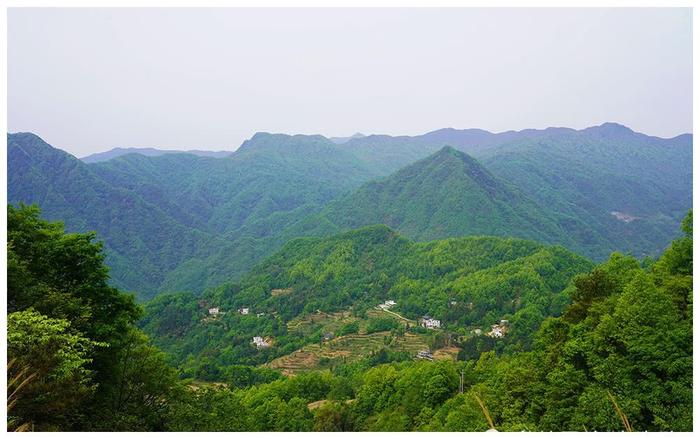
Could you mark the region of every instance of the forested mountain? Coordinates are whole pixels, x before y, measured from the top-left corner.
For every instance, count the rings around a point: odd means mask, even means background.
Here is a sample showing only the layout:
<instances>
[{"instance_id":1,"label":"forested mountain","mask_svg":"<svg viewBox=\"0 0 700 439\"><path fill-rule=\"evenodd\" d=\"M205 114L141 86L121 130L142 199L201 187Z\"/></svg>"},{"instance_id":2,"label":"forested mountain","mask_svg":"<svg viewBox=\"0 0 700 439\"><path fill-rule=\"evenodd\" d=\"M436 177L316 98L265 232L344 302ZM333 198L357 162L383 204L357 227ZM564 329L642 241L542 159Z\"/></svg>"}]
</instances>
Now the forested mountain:
<instances>
[{"instance_id":1,"label":"forested mountain","mask_svg":"<svg viewBox=\"0 0 700 439\"><path fill-rule=\"evenodd\" d=\"M7 133L7 171L4 353L7 432L76 433L76 438L151 433L225 434L232 439L286 439L277 433L338 432L397 439L402 432L453 433L436 439L472 439L468 433L556 434L640 432L692 434L700 407L695 402L693 263L693 135L689 117L693 112L693 8L610 9L386 8L11 9L5 13L7 117ZM643 133L606 119L618 117Z\"/></svg>"},{"instance_id":2,"label":"forested mountain","mask_svg":"<svg viewBox=\"0 0 700 439\"><path fill-rule=\"evenodd\" d=\"M322 228L329 228L329 223L341 229L351 229L372 224L385 224L396 229L410 238L422 241L450 237L477 235L511 236L538 240L542 242L559 243L575 249L575 241L569 238L558 222L557 214L534 202L514 186L496 177L471 157L450 147L444 147L432 155L400 170L386 178L366 183L351 194L332 203L315 218L311 216L304 225L319 222Z\"/></svg>"},{"instance_id":3,"label":"forested mountain","mask_svg":"<svg viewBox=\"0 0 700 439\"><path fill-rule=\"evenodd\" d=\"M167 154L180 154L185 153L203 157L221 158L230 155L234 151L216 151L194 150L181 151L179 150L170 150L151 148L145 148L129 147L127 148L117 147L104 152L96 153L80 158L84 163L94 163L106 161L128 154L138 154L152 157Z\"/></svg>"},{"instance_id":4,"label":"forested mountain","mask_svg":"<svg viewBox=\"0 0 700 439\"><path fill-rule=\"evenodd\" d=\"M293 136L258 133L228 157L218 159L178 153L150 157L129 153L104 162L86 164L28 134L8 134L8 201L40 204L46 217L64 220L69 231L95 230L104 241L114 284L147 297L162 291L202 290L238 277L295 236L325 236L372 223L385 223L415 240L434 239L475 233L522 237L561 245L598 261L613 251L654 256L677 234L675 225L691 205L692 135L666 139L646 136L614 123L581 130L558 128L491 133L481 130L444 129L414 137L356 136L339 145L321 136ZM460 151L473 156L460 159ZM441 150L447 143L455 149Z\"/></svg>"},{"instance_id":5,"label":"forested mountain","mask_svg":"<svg viewBox=\"0 0 700 439\"><path fill-rule=\"evenodd\" d=\"M370 136L352 140L343 145L384 173L392 172L438 150L447 144L474 157L496 176L518 188L541 206L557 213L568 236L577 243L575 249L599 260L615 249L640 255L658 255L664 244L676 235L675 226L691 206L692 190L692 135L685 134L669 139L647 136L615 123L607 123L581 130L554 128L493 133L481 130L465 130L445 129L413 137Z\"/></svg>"},{"instance_id":6,"label":"forested mountain","mask_svg":"<svg viewBox=\"0 0 700 439\"><path fill-rule=\"evenodd\" d=\"M116 284L143 293L154 289L159 284L164 272L173 269L190 255L195 254L198 248L221 245L217 238L194 228L188 227L172 216L176 203L150 203L137 193L127 188L115 186L104 180L93 168L64 152L51 147L33 134L20 133L8 136L8 200L13 203L39 203L44 209L43 214L50 219L63 219L70 231L97 231L100 238L105 240L111 274Z\"/></svg>"},{"instance_id":7,"label":"forested mountain","mask_svg":"<svg viewBox=\"0 0 700 439\"><path fill-rule=\"evenodd\" d=\"M602 258L613 249L638 255L658 255L664 245L677 235L675 224L679 223L692 204L692 135L683 135L667 140L640 134L618 124L605 124L600 126L538 139L505 144L482 158L484 165L496 175L508 180L541 204L561 213L573 227L566 227L567 231L583 248L582 253L598 259ZM586 231L577 226L582 223L590 228Z\"/></svg>"},{"instance_id":8,"label":"forested mountain","mask_svg":"<svg viewBox=\"0 0 700 439\"><path fill-rule=\"evenodd\" d=\"M365 369L360 389L351 396L356 398L349 409L329 404L323 415L315 413L315 426L324 418L336 416L353 423L351 429L394 431L483 431L490 427L502 431L692 431L692 213L683 223L684 237L673 242L658 261L643 269L635 258L617 254L585 275L577 277L571 290L572 303L561 317L547 319L535 333L533 350L500 355L490 352L481 355L478 360L464 363L394 363ZM465 378L465 392L459 392L459 373ZM356 379L357 375L343 370L335 374Z\"/></svg>"},{"instance_id":9,"label":"forested mountain","mask_svg":"<svg viewBox=\"0 0 700 439\"><path fill-rule=\"evenodd\" d=\"M299 334L288 330L288 322L302 315L350 310L360 317L381 302L391 299L399 303L393 308L407 318L415 320L427 313L441 320L444 327L462 334L469 328L486 327L500 319L510 319L513 324L511 343L529 343L530 334L546 316L559 314L569 299L563 290L574 275L590 269L590 262L559 247L547 247L531 241L490 237L459 238L415 244L385 226L373 226L326 238L299 238L288 243L279 251L257 266L238 283L225 285L208 291L201 297L186 294L162 295L148 304L143 326L158 345L182 362L194 354L198 361L188 367L204 369L209 380L217 377L211 368L223 368L229 363L259 364L318 340L317 335ZM261 351L250 346L250 339L255 336L273 337L273 348ZM213 321L205 318L211 306L226 313ZM250 307L250 315L240 315L237 310Z\"/></svg>"},{"instance_id":10,"label":"forested mountain","mask_svg":"<svg viewBox=\"0 0 700 439\"><path fill-rule=\"evenodd\" d=\"M47 218L64 220L69 230L80 231L95 230L105 242L113 279L120 287L138 292L141 297L148 297L164 287L200 289L209 285L216 285L247 270L257 259L258 246L250 245L250 240L266 236L320 208L330 200L374 176L358 159L321 137L257 134L230 157L217 159L186 154L168 154L155 157L128 154L109 161L89 165L62 151L51 147L32 133L8 134L8 198L11 203L40 203ZM235 244L236 256L220 254ZM208 264L211 259L217 261L225 260L225 264ZM252 258L246 253L252 247L254 254Z\"/></svg>"},{"instance_id":11,"label":"forested mountain","mask_svg":"<svg viewBox=\"0 0 700 439\"><path fill-rule=\"evenodd\" d=\"M161 337L186 337L198 353L175 370L133 325L140 313L132 298L107 285L107 269L93 235L65 234L60 225L40 220L37 208L8 206L8 430L169 431L483 431L488 428L507 431L692 431L692 211L683 222L683 237L674 241L658 260L644 262L616 253L597 267L563 249L520 240L492 238L465 238L415 244L378 225L326 239L299 238L252 271L239 286L226 285L198 300L193 295L159 296L151 304L144 326ZM380 331L379 348L357 361L336 363L332 370L307 372L285 377L270 369L240 364L260 361L265 356L249 348L236 352L240 333L281 334L277 340L293 342L292 328L281 324L305 302L328 309L357 303L358 310L388 296L398 299L397 310L408 314L426 308L445 319L448 331L468 333L458 345L467 350L483 337L467 325L510 316L512 328L504 338L505 349L481 343L476 359L424 360L390 349L400 339L416 338L416 327L385 326L386 318L367 322L365 332ZM234 306L251 301L280 309L264 315L238 313ZM213 376L225 382L211 383L177 378L184 375ZM211 300L232 308L212 316ZM562 315L542 320L541 310ZM470 299L466 307L442 311ZM265 352L281 353L272 344ZM205 360L193 371L190 363ZM196 337L191 327L203 328ZM230 340L217 346L218 337Z\"/></svg>"},{"instance_id":12,"label":"forested mountain","mask_svg":"<svg viewBox=\"0 0 700 439\"><path fill-rule=\"evenodd\" d=\"M252 228L256 225L268 221L272 215L295 216L295 211L321 205L374 176L360 161L350 154L341 150L322 136L293 136L258 133L240 147L232 156L225 159L211 159L181 154L147 158L134 154L90 166L98 175L111 184L128 189L159 204L161 199L175 202L182 214L191 215L190 225L219 234L226 234L244 227ZM261 231L258 235L267 235L266 231Z\"/></svg>"},{"instance_id":13,"label":"forested mountain","mask_svg":"<svg viewBox=\"0 0 700 439\"><path fill-rule=\"evenodd\" d=\"M358 156L369 163L382 174L389 174L409 164L425 157L437 151L447 144L474 157L480 158L493 149L500 145L512 142L524 141L576 131L568 128L550 128L543 130L530 129L519 131L508 131L500 133L494 133L479 129L463 129L446 128L415 136L404 136L372 135L351 139L342 145Z\"/></svg>"}]
</instances>

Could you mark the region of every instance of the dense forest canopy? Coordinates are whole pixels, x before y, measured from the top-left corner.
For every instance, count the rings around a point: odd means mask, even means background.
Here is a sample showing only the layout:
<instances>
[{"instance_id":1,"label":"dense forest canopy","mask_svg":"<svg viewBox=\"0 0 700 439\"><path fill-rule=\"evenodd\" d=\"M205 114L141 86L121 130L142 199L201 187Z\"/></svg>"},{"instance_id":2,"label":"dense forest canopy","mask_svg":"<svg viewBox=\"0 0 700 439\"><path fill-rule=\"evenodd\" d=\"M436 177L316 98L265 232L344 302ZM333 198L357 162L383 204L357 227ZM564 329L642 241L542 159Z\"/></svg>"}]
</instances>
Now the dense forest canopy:
<instances>
[{"instance_id":1,"label":"dense forest canopy","mask_svg":"<svg viewBox=\"0 0 700 439\"><path fill-rule=\"evenodd\" d=\"M144 299L161 290L200 290L207 286L215 286L233 277L241 275L270 248L284 243L274 239L270 243L263 241L277 230L318 210L330 200L346 192L375 175L351 155L324 138L257 134L233 156L219 159L188 154L168 154L152 157L135 154L127 154L105 162L86 164L72 156L47 144L33 133L8 134L8 198L11 203L40 203L46 217L65 221L71 231L85 232L94 230L105 241L107 258L116 285L134 292Z\"/></svg>"},{"instance_id":2,"label":"dense forest canopy","mask_svg":"<svg viewBox=\"0 0 700 439\"><path fill-rule=\"evenodd\" d=\"M311 216L295 227L307 230L317 223L324 229L337 231L356 228L372 224L383 223L413 239L424 241L449 237L476 235L511 236L564 245L573 250L585 253L586 245L571 238L567 227L576 227L581 234L586 228L583 224L568 225L569 218L564 218L544 205L539 205L514 186L495 176L473 158L450 147L445 147L430 156L398 171L387 178L367 183L351 194L331 203L316 216ZM300 229L296 234L304 233Z\"/></svg>"},{"instance_id":3,"label":"dense forest canopy","mask_svg":"<svg viewBox=\"0 0 700 439\"><path fill-rule=\"evenodd\" d=\"M143 300L161 292L200 291L237 279L292 238L303 236L326 236L361 226L384 223L411 238L425 240L477 234L521 237L560 245L599 262L613 251L656 257L677 234L676 225L691 206L692 168L692 135L663 139L637 133L620 125L609 123L582 130L558 128L490 133L486 131L444 129L418 136L358 136L338 145L325 137L258 133L230 155L220 158L174 153L151 156L133 153L90 164L52 147L31 133L8 134L8 198L10 203L39 203L47 219L62 220L70 232L95 231L104 244L113 286L135 292ZM426 159L447 145L453 146L452 155L443 154L426 163ZM459 153L469 154L461 168L458 160L445 160Z\"/></svg>"},{"instance_id":4,"label":"dense forest canopy","mask_svg":"<svg viewBox=\"0 0 700 439\"><path fill-rule=\"evenodd\" d=\"M548 247L531 241L490 237L469 237L415 244L385 226L372 226L327 238L302 238L292 241L255 268L238 283L226 284L198 296L185 294L162 295L147 304L142 325L160 347L173 354L182 363L193 356L200 362L192 373L199 378L216 379L218 375L211 368L224 370L229 363L260 364L314 342L324 334L316 332L307 333L290 330L290 322L295 319L348 310L360 320L366 319L367 312L386 300L398 302L391 310L414 322L427 314L442 321L443 328L463 337L478 327L484 330L502 318L512 321L510 344L529 345L530 334L546 316L560 314L568 301L566 286L574 275L587 271L593 266L590 262L559 247ZM269 337L275 341L269 349L258 350L249 345L253 336ZM224 313L214 319L206 318L212 306ZM239 310L249 308L250 314L242 316Z\"/></svg>"},{"instance_id":5,"label":"dense forest canopy","mask_svg":"<svg viewBox=\"0 0 700 439\"><path fill-rule=\"evenodd\" d=\"M692 422L692 135L661 139L609 123L581 130L557 128L503 132L444 129L417 136L356 135L349 138L258 133L231 154L117 150L81 161L29 133L8 134L7 278L8 334L8 431L91 431L531 431L691 431Z\"/></svg>"},{"instance_id":6,"label":"dense forest canopy","mask_svg":"<svg viewBox=\"0 0 700 439\"><path fill-rule=\"evenodd\" d=\"M531 343L480 352L476 359L421 361L384 348L364 358L325 370L282 376L271 368L231 364L222 382L210 383L181 378L187 371L170 365L164 355L134 325L142 313L133 298L109 286L101 245L94 242L94 235L64 233L62 225L40 219L37 207L8 207L8 394L8 428L14 430L319 431L483 431L491 427L503 431L541 430L612 431L692 431L692 211L682 223L683 236L673 241L658 259L642 261L616 252L596 267L564 250L519 240L472 238L415 245L383 227L374 227L326 239L297 240L256 269L237 287L227 285L212 291L210 298L236 300L254 296L256 283L276 287L275 300L294 302L294 294L275 281L295 282L322 306L345 306L345 294L326 300L313 286L338 287L344 278L352 285L378 285L367 292L373 300L382 298L381 277L369 278L347 261L375 261L381 273L396 264L415 276L428 276L437 270L433 289L457 289L455 280L483 272L507 278L514 273L507 267L532 256L530 276L537 272L550 297L564 291L569 305L562 304L559 317L546 317L532 335ZM171 313L170 330L186 326L181 309L194 306L186 295L154 299L176 305L161 312ZM302 248L309 253L290 260L284 256ZM380 321L373 322L376 330L386 330ZM565 262L571 274L559 274ZM469 258L481 252L485 258Z\"/></svg>"},{"instance_id":7,"label":"dense forest canopy","mask_svg":"<svg viewBox=\"0 0 700 439\"><path fill-rule=\"evenodd\" d=\"M103 262L102 245L94 241L94 234L65 234L61 223L51 223L39 218L39 208L22 206L16 207L8 206L8 377L8 394L14 394L13 404L8 409L8 428L13 429L52 430L110 430L159 428L161 421L159 412L163 409L162 395L170 391L175 379L174 371L165 364L163 354L150 346L145 336L134 326L143 313L132 297L108 285L108 271Z\"/></svg>"}]
</instances>

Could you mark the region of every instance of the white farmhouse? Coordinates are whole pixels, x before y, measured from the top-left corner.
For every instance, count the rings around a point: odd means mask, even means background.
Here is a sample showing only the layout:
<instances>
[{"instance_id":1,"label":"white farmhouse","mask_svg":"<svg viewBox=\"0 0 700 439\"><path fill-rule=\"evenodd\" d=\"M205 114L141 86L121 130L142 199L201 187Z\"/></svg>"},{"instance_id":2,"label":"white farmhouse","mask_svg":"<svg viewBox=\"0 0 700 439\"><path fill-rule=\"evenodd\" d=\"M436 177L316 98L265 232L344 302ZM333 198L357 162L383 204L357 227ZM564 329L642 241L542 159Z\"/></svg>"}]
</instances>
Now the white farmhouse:
<instances>
[{"instance_id":1,"label":"white farmhouse","mask_svg":"<svg viewBox=\"0 0 700 439\"><path fill-rule=\"evenodd\" d=\"M219 307L212 307L211 309L210 307L208 311L210 315L215 316L219 315L220 311Z\"/></svg>"},{"instance_id":2,"label":"white farmhouse","mask_svg":"<svg viewBox=\"0 0 700 439\"><path fill-rule=\"evenodd\" d=\"M501 320L499 324L494 324L491 326L491 330L487 335L493 338L504 338L508 330L508 320Z\"/></svg>"},{"instance_id":3,"label":"white farmhouse","mask_svg":"<svg viewBox=\"0 0 700 439\"><path fill-rule=\"evenodd\" d=\"M428 350L422 350L417 353L417 358L420 359L433 360L433 356L431 352Z\"/></svg>"},{"instance_id":4,"label":"white farmhouse","mask_svg":"<svg viewBox=\"0 0 700 439\"><path fill-rule=\"evenodd\" d=\"M387 300L382 304L378 305L379 308L383 310L385 310L389 309L397 304L394 300Z\"/></svg>"},{"instance_id":5,"label":"white farmhouse","mask_svg":"<svg viewBox=\"0 0 700 439\"><path fill-rule=\"evenodd\" d=\"M429 329L437 329L441 327L441 323L440 320L434 319L427 315L422 317L421 324L422 326Z\"/></svg>"},{"instance_id":6,"label":"white farmhouse","mask_svg":"<svg viewBox=\"0 0 700 439\"><path fill-rule=\"evenodd\" d=\"M266 348L270 346L271 345L262 338L264 337L258 336L254 336L253 339L253 343L258 349L265 348Z\"/></svg>"},{"instance_id":7,"label":"white farmhouse","mask_svg":"<svg viewBox=\"0 0 700 439\"><path fill-rule=\"evenodd\" d=\"M242 315L248 315L250 311L249 308L241 308L240 310L239 308L239 313Z\"/></svg>"}]
</instances>

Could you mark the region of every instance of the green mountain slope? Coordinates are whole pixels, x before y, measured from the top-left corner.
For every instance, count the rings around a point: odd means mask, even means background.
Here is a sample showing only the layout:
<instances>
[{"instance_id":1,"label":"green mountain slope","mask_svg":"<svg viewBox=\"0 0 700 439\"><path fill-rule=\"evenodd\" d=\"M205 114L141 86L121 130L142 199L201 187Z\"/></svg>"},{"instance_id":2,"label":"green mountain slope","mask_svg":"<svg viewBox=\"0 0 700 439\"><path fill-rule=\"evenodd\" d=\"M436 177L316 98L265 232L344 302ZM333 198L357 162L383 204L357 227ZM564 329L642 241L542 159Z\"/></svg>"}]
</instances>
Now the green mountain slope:
<instances>
[{"instance_id":1,"label":"green mountain slope","mask_svg":"<svg viewBox=\"0 0 700 439\"><path fill-rule=\"evenodd\" d=\"M256 267L239 282L212 289L199 298L193 295L162 295L148 304L144 327L159 345L183 361L192 353L196 356L205 352L219 366L229 362L262 363L291 352L308 343L317 342L316 335L300 334L288 330L287 323L302 315L351 309L355 315L361 315L385 300L392 299L398 302L394 309L409 319L415 319L427 313L443 321L443 327L462 333L469 327L480 327L502 318L512 319L514 328L513 342L527 342L528 328L538 324L545 316L559 314L569 299L563 291L573 275L590 269L591 262L560 247L550 247L530 241L490 237L457 238L423 243L411 242L385 226L372 226L325 238L302 238L293 240ZM265 336L275 339L271 349L257 350L249 344L252 336ZM217 307L225 313L213 320L207 318L208 307ZM237 309L250 307L250 315L240 315Z\"/></svg>"},{"instance_id":2,"label":"green mountain slope","mask_svg":"<svg viewBox=\"0 0 700 439\"><path fill-rule=\"evenodd\" d=\"M87 165L74 157L50 146L33 134L8 134L9 155L8 160L8 198L11 203L40 203L46 218L64 220L69 230L80 231L94 230L106 244L114 284L147 297L163 289L200 289L218 284L245 271L260 258L257 253L250 255L238 247L247 241L263 238L319 209L329 201L375 175L357 159L320 136L288 136L259 133L230 157L218 159L186 154L167 154L155 157L127 154L108 161ZM238 257L232 259L226 249L237 246ZM209 265L223 260L224 265Z\"/></svg>"},{"instance_id":3,"label":"green mountain slope","mask_svg":"<svg viewBox=\"0 0 700 439\"><path fill-rule=\"evenodd\" d=\"M291 212L298 208L321 205L374 176L357 158L341 150L322 136L293 136L258 133L245 143L230 157L223 159L204 158L186 154L170 154L157 157L148 157L132 154L91 166L98 174L111 183L139 193L151 194L155 197L176 201L181 210L196 217L198 222L192 224L217 233L227 233L269 218L274 213Z\"/></svg>"},{"instance_id":4,"label":"green mountain slope","mask_svg":"<svg viewBox=\"0 0 700 439\"><path fill-rule=\"evenodd\" d=\"M474 159L450 147L444 147L440 151L401 170L384 179L367 183L350 195L329 205L322 214L328 221L343 228L355 228L370 224L383 223L398 230L413 239L422 240L471 235L513 236L548 242L572 243L558 226L554 215L528 199L525 195L503 181L495 177Z\"/></svg>"},{"instance_id":5,"label":"green mountain slope","mask_svg":"<svg viewBox=\"0 0 700 439\"><path fill-rule=\"evenodd\" d=\"M529 129L518 131L510 131L495 133L479 129L464 129L444 128L416 136L404 136L372 135L351 139L342 145L357 156L361 158L382 174L387 175L395 171L429 155L448 145L477 158L481 157L501 145L513 142L526 141L543 137L559 135L575 131L568 128L549 128L542 130Z\"/></svg>"},{"instance_id":6,"label":"green mountain slope","mask_svg":"<svg viewBox=\"0 0 700 439\"><path fill-rule=\"evenodd\" d=\"M641 134L617 124L605 124L597 127L542 137L535 141L523 141L501 145L482 158L484 165L496 175L509 181L540 203L566 217L573 223L584 224L598 235L592 234L577 226L565 228L580 245L583 253L600 260L615 249L641 256L658 256L666 243L678 235L676 227L692 204L692 136L684 135L671 139L662 139Z\"/></svg>"},{"instance_id":7,"label":"green mountain slope","mask_svg":"<svg viewBox=\"0 0 700 439\"><path fill-rule=\"evenodd\" d=\"M156 287L161 280L163 272L173 269L190 255L196 253L198 248L221 245L217 238L193 228L187 227L172 217L171 213L177 207L149 202L132 190L112 185L100 177L94 170L71 155L51 147L35 135L22 133L8 136L8 201L12 203L38 203L42 208L44 217L51 219L64 219L69 231L97 231L99 239L104 240L107 252L106 262L110 265L112 279L126 288L143 292Z\"/></svg>"},{"instance_id":8,"label":"green mountain slope","mask_svg":"<svg viewBox=\"0 0 700 439\"><path fill-rule=\"evenodd\" d=\"M550 219L555 221L568 239L574 243L570 248L599 260L615 250L632 253L638 256L658 256L666 243L678 235L675 226L692 205L692 135L688 134L669 139L664 139L635 132L619 124L607 123L581 130L554 128L493 133L481 130L444 129L418 136L369 136L347 142L344 146L385 173L394 171L438 150L448 144L475 157L495 176L515 187L547 212ZM559 239L551 242L567 243Z\"/></svg>"},{"instance_id":9,"label":"green mountain slope","mask_svg":"<svg viewBox=\"0 0 700 439\"><path fill-rule=\"evenodd\" d=\"M8 188L9 202L39 202L47 218L65 220L69 231L95 230L106 243L114 284L146 296L163 291L188 290L199 291L242 276L248 269L295 236L325 236L362 225L386 223L414 239L424 240L469 234L512 235L561 245L599 261L613 250L642 255L658 255L665 243L677 235L675 226L692 202L692 135L668 139L650 137L613 123L578 131L566 128L497 133L480 130L443 129L415 137L368 136L354 138L338 145L321 136L293 136L258 133L229 157L220 159L175 153L151 157L128 153L108 161L87 165L27 134L9 135ZM471 159L456 160L454 150L437 154L447 144L476 158L484 167L477 167ZM430 166L414 164L432 154L435 162ZM361 184L396 171L394 175L368 184L352 194Z\"/></svg>"}]
</instances>

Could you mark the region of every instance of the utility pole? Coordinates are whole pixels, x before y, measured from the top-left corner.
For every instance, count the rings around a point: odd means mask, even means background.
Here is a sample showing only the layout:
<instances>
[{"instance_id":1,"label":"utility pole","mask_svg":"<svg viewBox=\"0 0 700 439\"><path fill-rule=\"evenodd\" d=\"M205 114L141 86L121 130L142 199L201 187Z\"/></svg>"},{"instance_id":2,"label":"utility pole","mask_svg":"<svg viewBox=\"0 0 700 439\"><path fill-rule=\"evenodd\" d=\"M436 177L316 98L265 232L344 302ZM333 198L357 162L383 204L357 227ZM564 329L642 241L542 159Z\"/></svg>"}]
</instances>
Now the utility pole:
<instances>
[{"instance_id":1,"label":"utility pole","mask_svg":"<svg viewBox=\"0 0 700 439\"><path fill-rule=\"evenodd\" d=\"M460 372L460 377L459 392L461 395L464 391L464 372L462 369Z\"/></svg>"}]
</instances>

